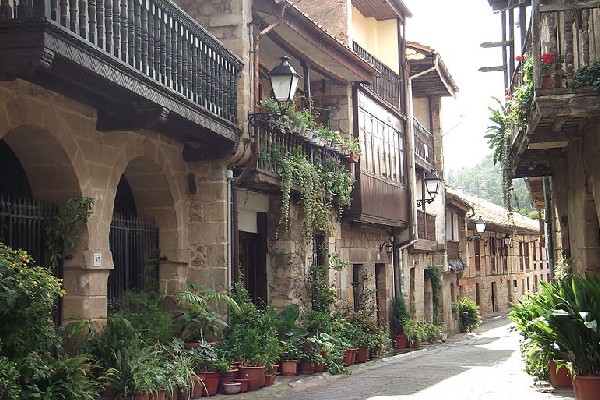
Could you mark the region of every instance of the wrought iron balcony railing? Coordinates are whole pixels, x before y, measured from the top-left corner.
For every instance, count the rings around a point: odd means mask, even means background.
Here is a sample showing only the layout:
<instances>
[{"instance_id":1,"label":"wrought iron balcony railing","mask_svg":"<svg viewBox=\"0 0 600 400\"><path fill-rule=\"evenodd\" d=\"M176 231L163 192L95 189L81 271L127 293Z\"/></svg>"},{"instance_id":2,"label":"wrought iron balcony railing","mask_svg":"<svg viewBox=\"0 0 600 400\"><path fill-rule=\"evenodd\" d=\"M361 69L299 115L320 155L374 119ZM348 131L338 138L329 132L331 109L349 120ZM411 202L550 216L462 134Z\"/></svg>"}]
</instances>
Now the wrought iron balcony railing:
<instances>
[{"instance_id":1,"label":"wrought iron balcony railing","mask_svg":"<svg viewBox=\"0 0 600 400\"><path fill-rule=\"evenodd\" d=\"M414 138L415 150L415 156L420 159L430 164L433 164L434 158L434 141L433 134L426 129L416 118L413 118Z\"/></svg>"},{"instance_id":2,"label":"wrought iron balcony railing","mask_svg":"<svg viewBox=\"0 0 600 400\"><path fill-rule=\"evenodd\" d=\"M68 60L106 80L124 87L170 111L176 110L187 120L206 125L206 117L222 119L229 128L237 123L237 100L236 75L242 66L241 61L171 0L0 0L0 33L4 38L4 44L0 40L0 50L8 51L22 60L28 49L43 47L50 65L58 57ZM51 33L31 39L21 35L26 31ZM16 68L5 59L0 65L5 71ZM13 46L8 50L5 44L11 40Z\"/></svg>"},{"instance_id":3,"label":"wrought iron balcony railing","mask_svg":"<svg viewBox=\"0 0 600 400\"><path fill-rule=\"evenodd\" d=\"M381 72L381 76L375 78L373 85L371 86L371 90L379 97L393 106L397 109L400 109L400 88L402 87L400 75L396 73L355 42L353 44L353 50L368 62Z\"/></svg>"}]
</instances>

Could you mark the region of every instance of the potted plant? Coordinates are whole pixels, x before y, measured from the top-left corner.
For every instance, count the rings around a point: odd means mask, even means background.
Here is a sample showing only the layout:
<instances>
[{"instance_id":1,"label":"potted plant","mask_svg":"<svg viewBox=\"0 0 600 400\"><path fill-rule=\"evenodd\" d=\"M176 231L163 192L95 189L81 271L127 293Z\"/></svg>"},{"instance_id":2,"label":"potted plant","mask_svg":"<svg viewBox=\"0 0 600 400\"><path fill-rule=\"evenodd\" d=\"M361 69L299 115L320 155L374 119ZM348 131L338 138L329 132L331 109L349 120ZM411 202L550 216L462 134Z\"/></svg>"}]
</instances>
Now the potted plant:
<instances>
[{"instance_id":1,"label":"potted plant","mask_svg":"<svg viewBox=\"0 0 600 400\"><path fill-rule=\"evenodd\" d=\"M551 329L556 335L556 344L564 357L566 364L572 372L576 399L587 400L600 398L600 331L598 324L600 317L600 277L594 276L579 277L573 276L567 279L557 281L550 289L550 294L557 307L545 313L545 318L539 318L536 322Z\"/></svg>"},{"instance_id":2,"label":"potted plant","mask_svg":"<svg viewBox=\"0 0 600 400\"><path fill-rule=\"evenodd\" d=\"M117 350L114 355L114 365L107 369L103 378L107 385L116 389L117 393L123 396L131 396L145 394L157 393L159 389L159 377L164 369L160 365L160 354L154 347L148 346L137 340L127 346Z\"/></svg>"},{"instance_id":3,"label":"potted plant","mask_svg":"<svg viewBox=\"0 0 600 400\"><path fill-rule=\"evenodd\" d=\"M189 350L193 370L201 383L195 386L201 388L200 394L210 396L215 395L218 390L219 380L221 373L229 370L231 366L230 362L224 355L222 350L214 347L210 344L206 342L200 342L199 345Z\"/></svg>"},{"instance_id":4,"label":"potted plant","mask_svg":"<svg viewBox=\"0 0 600 400\"><path fill-rule=\"evenodd\" d=\"M413 318L407 318L403 323L404 334L407 336L407 340L411 342L411 347L415 348L419 347L421 342L426 339L426 333L423 322L417 319Z\"/></svg>"},{"instance_id":5,"label":"potted plant","mask_svg":"<svg viewBox=\"0 0 600 400\"><path fill-rule=\"evenodd\" d=\"M234 297L239 307L232 312L230 323L223 338L222 347L229 352L234 359L241 361L240 370L240 378L250 378L249 391L256 390L264 386L264 380L265 366L272 364L276 361L280 353L280 345L275 322L276 317L275 310L267 305L264 309L259 308L253 303L241 282L236 282L234 289Z\"/></svg>"},{"instance_id":6,"label":"potted plant","mask_svg":"<svg viewBox=\"0 0 600 400\"><path fill-rule=\"evenodd\" d=\"M219 314L212 306L215 302L225 302L235 311L239 309L237 304L227 293L218 293L194 283L188 283L190 289L180 291L176 297L176 301L179 307L175 312L174 319L174 324L177 335L187 343L192 343L207 340L213 340L219 337L222 329L227 326L226 322L221 318Z\"/></svg>"},{"instance_id":7,"label":"potted plant","mask_svg":"<svg viewBox=\"0 0 600 400\"><path fill-rule=\"evenodd\" d=\"M406 348L406 336L403 331L403 322L410 317L407 308L405 301L402 295L394 297L392 301L392 312L390 324L396 349L398 350Z\"/></svg>"}]
</instances>

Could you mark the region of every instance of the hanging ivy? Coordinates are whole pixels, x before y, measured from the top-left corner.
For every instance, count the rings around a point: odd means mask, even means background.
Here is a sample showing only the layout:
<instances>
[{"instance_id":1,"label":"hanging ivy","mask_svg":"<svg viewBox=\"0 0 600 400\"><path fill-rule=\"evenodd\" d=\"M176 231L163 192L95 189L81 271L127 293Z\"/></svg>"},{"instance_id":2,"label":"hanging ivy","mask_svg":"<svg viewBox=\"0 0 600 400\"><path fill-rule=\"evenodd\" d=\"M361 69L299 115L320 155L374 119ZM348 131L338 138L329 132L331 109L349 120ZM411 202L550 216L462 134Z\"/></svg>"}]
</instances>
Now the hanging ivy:
<instances>
[{"instance_id":1,"label":"hanging ivy","mask_svg":"<svg viewBox=\"0 0 600 400\"><path fill-rule=\"evenodd\" d=\"M302 152L299 146L291 152L270 157L277 161L279 174L281 178L282 202L279 225L288 226L289 222L291 195L292 186L297 186L300 194L300 204L302 211L302 233L307 242L311 240L314 230L320 230L332 234L331 215L336 198L340 212L346 207L350 205L350 195L354 181L349 171L340 161L333 158L326 160L322 163L316 162L310 162Z\"/></svg>"},{"instance_id":2,"label":"hanging ivy","mask_svg":"<svg viewBox=\"0 0 600 400\"><path fill-rule=\"evenodd\" d=\"M425 276L430 279L432 288L432 297L433 319L433 323L437 324L441 322L441 286L441 272L437 267L430 266L425 269Z\"/></svg>"}]
</instances>

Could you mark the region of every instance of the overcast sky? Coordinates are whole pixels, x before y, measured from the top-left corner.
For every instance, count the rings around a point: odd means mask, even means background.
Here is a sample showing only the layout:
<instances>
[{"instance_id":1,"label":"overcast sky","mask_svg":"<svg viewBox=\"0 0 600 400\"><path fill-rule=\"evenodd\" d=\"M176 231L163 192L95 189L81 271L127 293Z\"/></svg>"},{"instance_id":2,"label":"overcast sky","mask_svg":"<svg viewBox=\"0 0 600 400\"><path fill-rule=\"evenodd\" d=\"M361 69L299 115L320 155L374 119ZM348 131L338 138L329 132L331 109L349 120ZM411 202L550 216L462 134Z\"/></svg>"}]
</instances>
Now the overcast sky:
<instances>
[{"instance_id":1,"label":"overcast sky","mask_svg":"<svg viewBox=\"0 0 600 400\"><path fill-rule=\"evenodd\" d=\"M486 0L464 0L459 2L446 0L403 0L413 15L407 22L407 39L429 46L437 50L459 88L456 98L449 97L444 99L442 107L442 127L444 138L444 155L446 172L464 167L472 167L491 151L483 137L489 124L489 106L496 106L492 96L503 99L503 76L501 72L478 72L479 67L502 65L500 48L480 48L481 42L501 41L500 16L494 13Z\"/></svg>"}]
</instances>

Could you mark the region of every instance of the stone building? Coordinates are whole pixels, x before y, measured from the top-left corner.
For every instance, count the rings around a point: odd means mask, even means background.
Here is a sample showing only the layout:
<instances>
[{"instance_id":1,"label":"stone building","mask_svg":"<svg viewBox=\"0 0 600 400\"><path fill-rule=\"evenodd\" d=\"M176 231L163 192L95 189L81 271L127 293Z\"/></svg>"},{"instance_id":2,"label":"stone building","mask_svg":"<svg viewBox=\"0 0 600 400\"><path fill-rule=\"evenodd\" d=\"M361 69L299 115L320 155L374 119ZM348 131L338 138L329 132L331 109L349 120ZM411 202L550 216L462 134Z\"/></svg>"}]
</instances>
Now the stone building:
<instances>
[{"instance_id":1,"label":"stone building","mask_svg":"<svg viewBox=\"0 0 600 400\"><path fill-rule=\"evenodd\" d=\"M237 84L237 76L242 72L243 62L206 30L172 3L151 3L151 7L134 7L116 12L109 3L79 2L80 9L66 9L48 1L30 2L10 0L1 5L0 30L0 161L4 173L0 185L3 197L2 216L15 221L35 221L34 207L21 207L23 197L32 197L35 202L50 202L60 208L68 199L82 197L94 200L91 218L77 230L77 245L67 253L56 273L63 277L67 294L62 303L62 319L85 318L102 324L110 307L117 306L125 289L140 287L152 249L159 249L161 288L164 294L175 294L189 279L225 289L227 281L227 166L234 162L241 133L237 99L243 90ZM21 243L32 238L17 235L15 230L2 230L2 240L16 247L31 247ZM39 230L36 242L43 243L43 230ZM44 259L44 255L32 249L35 258Z\"/></svg>"},{"instance_id":2,"label":"stone building","mask_svg":"<svg viewBox=\"0 0 600 400\"><path fill-rule=\"evenodd\" d=\"M430 319L431 307L423 270L427 266L445 266L443 193L431 202L425 202L425 172L443 171L440 129L440 96L453 95L457 89L435 50L406 40L406 21L411 13L400 0L375 5L366 1L324 2L315 1L233 0L216 2L176 1L121 2L121 10L112 9L112 2L81 1L70 9L49 0L34 2L10 0L0 4L0 164L7 173L0 182L0 208L0 217L27 219L30 215L19 212L20 198L32 198L27 204L52 203L60 208L68 199L82 197L94 199L91 218L77 230L78 241L56 272L63 277L67 294L62 305L62 319L87 318L101 325L127 289L143 289L143 277L151 273L147 265L157 263L161 294L172 295L192 281L223 292L241 275L253 298L278 306L307 300L305 281L310 265L336 262L343 268L329 272L328 282L336 288L340 306L361 307L364 301L370 302L381 321L388 321L390 298L404 294L416 316ZM298 106L313 108L321 123L349 144L355 138L363 151L358 160L346 151L300 136L300 129L265 124L259 105L271 94L269 74L284 55L299 74ZM355 180L350 207L340 207L339 195L314 222L306 223L308 200L297 186L291 187L288 216L277 157L296 151L312 165L334 162L337 174L349 174ZM1 239L20 248L22 240L6 230L0 234Z\"/></svg>"},{"instance_id":3,"label":"stone building","mask_svg":"<svg viewBox=\"0 0 600 400\"><path fill-rule=\"evenodd\" d=\"M517 4L503 0L487 0L492 8L500 11L504 36L511 39L504 44L507 56L504 60L506 88L509 93L525 86L523 65L530 60L533 66L531 74L531 104L515 105L524 108L525 121L512 132L512 147L510 153L511 172L516 176L526 179L535 204L544 217L551 276L556 265L567 265L577 274L597 274L600 270L600 237L599 233L600 203L595 186L599 178L597 114L600 109L600 94L591 86L598 76L592 76L587 79L575 79L577 75L591 66L597 66L599 55L599 20L600 10L596 2L584 3L559 0L521 2ZM519 19L520 30L515 32L515 27L505 22ZM522 58L520 62L515 61L514 56Z\"/></svg>"},{"instance_id":4,"label":"stone building","mask_svg":"<svg viewBox=\"0 0 600 400\"><path fill-rule=\"evenodd\" d=\"M521 297L538 289L541 282L550 282L550 276L545 245L540 231L540 221L528 218L485 200L474 197L452 189L447 189L448 196L452 196L454 205L460 202L468 205L468 209L459 223L466 222L466 227L459 236L459 248L463 249L461 259L464 264L458 284L457 300L461 297L468 297L474 300L479 307L482 316L509 310L512 302L517 302ZM483 223L486 229L480 233L476 225Z\"/></svg>"}]
</instances>

